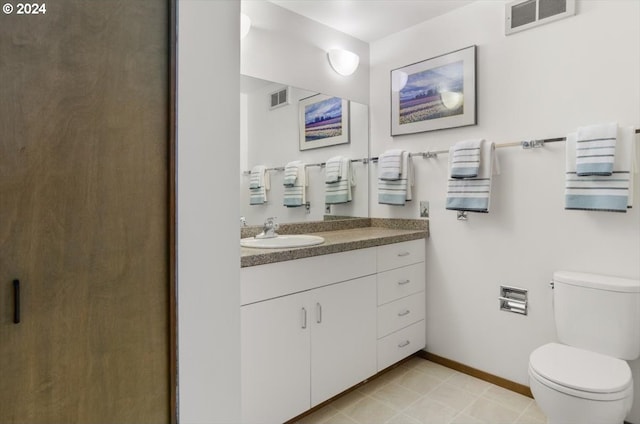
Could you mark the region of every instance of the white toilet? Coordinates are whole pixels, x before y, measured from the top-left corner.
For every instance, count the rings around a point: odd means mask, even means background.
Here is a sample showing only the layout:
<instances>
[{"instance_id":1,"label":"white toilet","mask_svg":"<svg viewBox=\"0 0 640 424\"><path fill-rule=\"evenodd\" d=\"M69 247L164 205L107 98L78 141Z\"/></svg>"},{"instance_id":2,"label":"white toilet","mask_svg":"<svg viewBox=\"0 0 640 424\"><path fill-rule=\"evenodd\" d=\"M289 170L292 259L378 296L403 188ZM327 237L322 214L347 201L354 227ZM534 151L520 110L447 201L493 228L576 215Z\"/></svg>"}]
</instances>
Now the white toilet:
<instances>
[{"instance_id":1,"label":"white toilet","mask_svg":"<svg viewBox=\"0 0 640 424\"><path fill-rule=\"evenodd\" d=\"M635 280L599 275L565 271L557 271L553 277L553 296L555 321L559 343L549 343L538 348L531 353L529 361L529 380L532 393L542 411L546 414L549 424L622 424L632 405L633 399L633 382L630 368L625 360L634 360L640 356L640 280Z\"/></svg>"}]
</instances>

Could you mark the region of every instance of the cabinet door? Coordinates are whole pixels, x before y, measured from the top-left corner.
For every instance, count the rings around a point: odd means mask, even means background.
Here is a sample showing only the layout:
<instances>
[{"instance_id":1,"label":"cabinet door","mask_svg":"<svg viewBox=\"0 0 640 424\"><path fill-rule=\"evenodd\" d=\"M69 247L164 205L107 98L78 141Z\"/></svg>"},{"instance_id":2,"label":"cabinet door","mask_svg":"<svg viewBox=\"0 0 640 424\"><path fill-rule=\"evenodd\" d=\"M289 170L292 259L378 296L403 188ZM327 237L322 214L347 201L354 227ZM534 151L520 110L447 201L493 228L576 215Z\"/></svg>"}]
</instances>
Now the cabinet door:
<instances>
[{"instance_id":1,"label":"cabinet door","mask_svg":"<svg viewBox=\"0 0 640 424\"><path fill-rule=\"evenodd\" d=\"M309 409L310 405L309 391L310 385L310 327L313 319L307 303L309 294L306 292L248 305L241 307L241 327L242 415L243 423L281 423Z\"/></svg>"},{"instance_id":2,"label":"cabinet door","mask_svg":"<svg viewBox=\"0 0 640 424\"><path fill-rule=\"evenodd\" d=\"M376 373L376 277L373 275L321 288L313 291L311 301L313 325L311 343L311 383L311 402L314 406L358 383Z\"/></svg>"}]
</instances>

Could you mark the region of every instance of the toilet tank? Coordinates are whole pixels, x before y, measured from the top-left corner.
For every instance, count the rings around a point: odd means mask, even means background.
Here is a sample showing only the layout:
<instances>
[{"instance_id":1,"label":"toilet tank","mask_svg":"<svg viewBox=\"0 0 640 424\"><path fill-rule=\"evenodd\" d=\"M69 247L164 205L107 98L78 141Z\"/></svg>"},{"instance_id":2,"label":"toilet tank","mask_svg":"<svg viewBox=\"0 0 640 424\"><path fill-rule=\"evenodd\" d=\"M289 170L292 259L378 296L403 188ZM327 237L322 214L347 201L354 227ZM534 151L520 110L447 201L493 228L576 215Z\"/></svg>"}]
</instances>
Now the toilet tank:
<instances>
[{"instance_id":1,"label":"toilet tank","mask_svg":"<svg viewBox=\"0 0 640 424\"><path fill-rule=\"evenodd\" d=\"M558 271L553 274L554 290L554 313L558 338L562 343L626 360L632 360L640 357L640 280L636 280L602 275L565 271Z\"/></svg>"}]
</instances>

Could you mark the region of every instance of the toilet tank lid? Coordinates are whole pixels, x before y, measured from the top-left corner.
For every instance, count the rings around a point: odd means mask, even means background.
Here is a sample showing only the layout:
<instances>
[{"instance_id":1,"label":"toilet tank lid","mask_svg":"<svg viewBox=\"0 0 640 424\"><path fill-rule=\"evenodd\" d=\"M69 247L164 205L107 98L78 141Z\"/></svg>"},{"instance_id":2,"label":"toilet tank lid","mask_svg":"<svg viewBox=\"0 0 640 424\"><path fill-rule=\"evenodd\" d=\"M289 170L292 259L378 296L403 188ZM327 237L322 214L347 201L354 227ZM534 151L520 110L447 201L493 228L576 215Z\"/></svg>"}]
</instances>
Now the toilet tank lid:
<instances>
[{"instance_id":1,"label":"toilet tank lid","mask_svg":"<svg viewBox=\"0 0 640 424\"><path fill-rule=\"evenodd\" d=\"M640 280L595 274L570 271L556 271L553 275L553 281L556 282L602 290L621 292L640 292Z\"/></svg>"}]
</instances>

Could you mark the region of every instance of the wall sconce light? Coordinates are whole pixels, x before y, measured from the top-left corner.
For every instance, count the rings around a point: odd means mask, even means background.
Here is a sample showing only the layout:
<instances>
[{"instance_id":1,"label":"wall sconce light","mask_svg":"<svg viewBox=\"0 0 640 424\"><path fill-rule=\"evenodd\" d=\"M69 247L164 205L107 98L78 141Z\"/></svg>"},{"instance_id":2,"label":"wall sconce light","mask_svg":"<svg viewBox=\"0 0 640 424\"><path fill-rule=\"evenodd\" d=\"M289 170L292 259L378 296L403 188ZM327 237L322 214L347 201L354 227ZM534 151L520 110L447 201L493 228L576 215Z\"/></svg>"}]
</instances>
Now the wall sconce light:
<instances>
[{"instance_id":1,"label":"wall sconce light","mask_svg":"<svg viewBox=\"0 0 640 424\"><path fill-rule=\"evenodd\" d=\"M332 49L327 52L328 59L331 66L337 73L344 76L348 76L354 73L357 68L359 64L359 56L353 52L341 49Z\"/></svg>"},{"instance_id":2,"label":"wall sconce light","mask_svg":"<svg viewBox=\"0 0 640 424\"><path fill-rule=\"evenodd\" d=\"M240 36L242 40L246 35L247 35L250 30L251 26L251 20L247 14L241 13L240 18Z\"/></svg>"}]
</instances>

